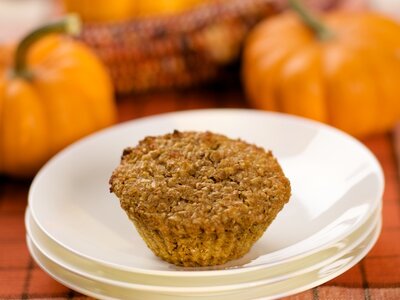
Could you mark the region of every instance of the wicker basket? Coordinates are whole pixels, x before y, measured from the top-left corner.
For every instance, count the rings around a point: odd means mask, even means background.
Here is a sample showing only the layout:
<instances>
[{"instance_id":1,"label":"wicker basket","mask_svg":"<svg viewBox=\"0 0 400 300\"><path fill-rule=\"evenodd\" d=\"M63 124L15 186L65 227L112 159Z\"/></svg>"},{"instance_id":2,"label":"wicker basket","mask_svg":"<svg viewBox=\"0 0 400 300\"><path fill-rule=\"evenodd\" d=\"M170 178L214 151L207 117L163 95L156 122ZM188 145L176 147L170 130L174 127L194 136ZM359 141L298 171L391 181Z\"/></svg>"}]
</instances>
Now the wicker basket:
<instances>
[{"instance_id":1,"label":"wicker basket","mask_svg":"<svg viewBox=\"0 0 400 300\"><path fill-rule=\"evenodd\" d=\"M113 80L118 93L144 92L149 90L180 87L187 87L215 79L224 66L234 61L238 58L243 39L248 31L260 20L265 17L281 11L283 6L280 1L268 0L229 0L205 4L193 10L178 15L159 17L145 18L125 22L94 24L85 24L82 39L93 48L109 68Z\"/></svg>"}]
</instances>

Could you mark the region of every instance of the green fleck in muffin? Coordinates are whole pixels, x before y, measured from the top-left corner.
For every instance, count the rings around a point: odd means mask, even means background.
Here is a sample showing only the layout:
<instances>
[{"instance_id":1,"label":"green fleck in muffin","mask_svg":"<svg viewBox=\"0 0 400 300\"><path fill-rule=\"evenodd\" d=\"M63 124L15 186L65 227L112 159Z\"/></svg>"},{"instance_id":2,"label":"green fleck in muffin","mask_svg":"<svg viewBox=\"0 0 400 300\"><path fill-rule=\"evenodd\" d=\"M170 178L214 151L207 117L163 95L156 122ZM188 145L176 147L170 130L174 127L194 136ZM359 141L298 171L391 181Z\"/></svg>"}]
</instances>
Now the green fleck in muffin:
<instances>
[{"instance_id":1,"label":"green fleck in muffin","mask_svg":"<svg viewBox=\"0 0 400 300\"><path fill-rule=\"evenodd\" d=\"M239 258L248 252L253 244L259 239L278 213L289 200L291 191L290 184L277 161L270 152L240 140L234 140L222 135L209 132L184 132L174 131L173 133L155 137L147 137L135 147L124 149L120 164L114 171L110 179L111 190L120 200L121 205L150 249L158 256L164 260L179 266L209 266L221 264Z\"/></svg>"}]
</instances>

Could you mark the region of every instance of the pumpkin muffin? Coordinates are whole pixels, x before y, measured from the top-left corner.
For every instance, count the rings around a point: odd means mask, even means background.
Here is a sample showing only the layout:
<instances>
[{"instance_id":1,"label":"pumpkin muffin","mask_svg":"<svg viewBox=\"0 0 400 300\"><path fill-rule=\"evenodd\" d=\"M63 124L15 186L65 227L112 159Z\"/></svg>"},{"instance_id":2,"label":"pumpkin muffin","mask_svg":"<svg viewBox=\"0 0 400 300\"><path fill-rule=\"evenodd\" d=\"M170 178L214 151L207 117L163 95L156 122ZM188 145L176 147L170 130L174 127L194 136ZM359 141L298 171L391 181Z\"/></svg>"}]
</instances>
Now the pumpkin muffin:
<instances>
[{"instance_id":1,"label":"pumpkin muffin","mask_svg":"<svg viewBox=\"0 0 400 300\"><path fill-rule=\"evenodd\" d=\"M174 131L173 133L155 137L145 137L136 147L124 149L120 165L115 169L110 179L110 190L119 198L121 206L135 225L137 230L153 253L166 261L179 266L209 266L221 264L242 257L260 237L289 199L291 190L289 181L271 152L239 140L230 139L225 136L208 132L184 132Z\"/></svg>"}]
</instances>

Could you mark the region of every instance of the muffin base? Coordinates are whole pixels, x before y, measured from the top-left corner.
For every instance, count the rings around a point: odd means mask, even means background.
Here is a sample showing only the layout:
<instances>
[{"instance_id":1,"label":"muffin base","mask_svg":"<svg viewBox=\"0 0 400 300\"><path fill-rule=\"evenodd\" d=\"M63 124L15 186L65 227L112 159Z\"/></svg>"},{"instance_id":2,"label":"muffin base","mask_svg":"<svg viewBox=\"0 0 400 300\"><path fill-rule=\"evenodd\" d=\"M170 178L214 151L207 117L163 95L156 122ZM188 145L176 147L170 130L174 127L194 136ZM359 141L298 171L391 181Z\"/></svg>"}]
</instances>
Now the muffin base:
<instances>
[{"instance_id":1,"label":"muffin base","mask_svg":"<svg viewBox=\"0 0 400 300\"><path fill-rule=\"evenodd\" d=\"M134 221L137 230L147 245L155 255L168 262L178 266L189 267L199 267L220 265L232 260L240 258L248 252L253 245L263 234L267 226L263 225L255 225L247 230L239 231L235 232L227 230L220 233L213 232L209 233L202 232L197 235L190 234L182 234L178 235L171 232L167 234L161 232L157 230L153 230Z\"/></svg>"}]
</instances>

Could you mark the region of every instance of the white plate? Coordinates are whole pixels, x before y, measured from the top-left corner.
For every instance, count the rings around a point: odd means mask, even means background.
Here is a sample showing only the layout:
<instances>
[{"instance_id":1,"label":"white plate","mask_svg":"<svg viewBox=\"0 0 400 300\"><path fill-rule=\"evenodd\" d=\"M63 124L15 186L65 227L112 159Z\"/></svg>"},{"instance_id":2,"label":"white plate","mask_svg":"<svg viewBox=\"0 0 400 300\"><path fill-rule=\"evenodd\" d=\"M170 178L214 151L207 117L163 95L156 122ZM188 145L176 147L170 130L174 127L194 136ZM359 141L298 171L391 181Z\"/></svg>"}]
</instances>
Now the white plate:
<instances>
[{"instance_id":1,"label":"white plate","mask_svg":"<svg viewBox=\"0 0 400 300\"><path fill-rule=\"evenodd\" d=\"M107 266L138 273L176 277L223 276L268 267L298 258L320 250L338 241L361 226L378 206L383 192L383 174L378 162L368 149L352 137L328 126L294 116L250 110L222 109L174 113L141 119L116 126L88 137L67 148L46 164L33 181L29 195L29 204L32 216L40 228L53 240L73 253ZM109 191L108 180L113 170L118 164L123 148L134 145L145 136L170 132L175 129L182 130L208 130L248 141L272 150L279 160L292 185L292 198L264 235L243 258L211 270L178 268L155 257L142 240L120 207L119 202Z\"/></svg>"},{"instance_id":2,"label":"white plate","mask_svg":"<svg viewBox=\"0 0 400 300\"><path fill-rule=\"evenodd\" d=\"M211 292L200 295L196 295L196 299L224 300L269 299L275 299L292 295L306 290L324 283L348 270L362 259L371 249L378 237L381 229L381 219L375 228L365 240L352 250L348 252L330 264L308 273L272 284L268 284L239 291L226 291L217 293ZM63 268L46 258L35 246L27 235L27 243L31 254L39 265L44 270L55 279L64 285L81 293L100 299L122 299L133 300L137 299L158 300L187 299L193 295L190 293L185 294L163 293L148 291L134 290L127 288L117 287L86 278L86 277L78 275Z\"/></svg>"},{"instance_id":3,"label":"white plate","mask_svg":"<svg viewBox=\"0 0 400 300\"><path fill-rule=\"evenodd\" d=\"M27 233L35 247L49 260L61 267L77 275L103 283L119 287L130 288L137 290L165 292L184 293L190 292L193 295L200 293L239 290L274 283L304 274L330 264L350 251L367 238L377 225L381 218L381 212L380 207L361 227L350 235L339 242L334 244L329 248L318 252L295 261L278 265L268 269L238 275L213 278L204 277L194 278L190 277L189 280L145 275L126 272L105 267L84 259L66 250L50 240L40 230L30 216L29 210L26 211L26 222Z\"/></svg>"}]
</instances>

